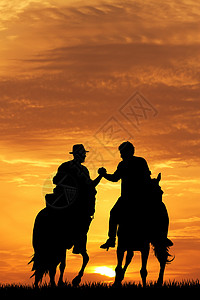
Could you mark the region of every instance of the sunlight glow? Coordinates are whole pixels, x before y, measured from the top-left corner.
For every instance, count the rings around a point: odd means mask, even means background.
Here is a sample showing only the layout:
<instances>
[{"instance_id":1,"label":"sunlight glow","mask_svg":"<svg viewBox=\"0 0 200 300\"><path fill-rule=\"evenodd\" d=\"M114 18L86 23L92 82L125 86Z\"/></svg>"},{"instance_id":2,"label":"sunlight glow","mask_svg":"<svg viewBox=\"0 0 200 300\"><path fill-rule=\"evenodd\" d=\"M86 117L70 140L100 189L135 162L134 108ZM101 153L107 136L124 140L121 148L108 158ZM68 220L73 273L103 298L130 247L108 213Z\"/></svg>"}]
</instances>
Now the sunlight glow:
<instances>
[{"instance_id":1,"label":"sunlight glow","mask_svg":"<svg viewBox=\"0 0 200 300\"><path fill-rule=\"evenodd\" d=\"M112 268L104 266L100 266L102 267L96 267L94 272L96 273L110 277L115 277L115 272Z\"/></svg>"}]
</instances>

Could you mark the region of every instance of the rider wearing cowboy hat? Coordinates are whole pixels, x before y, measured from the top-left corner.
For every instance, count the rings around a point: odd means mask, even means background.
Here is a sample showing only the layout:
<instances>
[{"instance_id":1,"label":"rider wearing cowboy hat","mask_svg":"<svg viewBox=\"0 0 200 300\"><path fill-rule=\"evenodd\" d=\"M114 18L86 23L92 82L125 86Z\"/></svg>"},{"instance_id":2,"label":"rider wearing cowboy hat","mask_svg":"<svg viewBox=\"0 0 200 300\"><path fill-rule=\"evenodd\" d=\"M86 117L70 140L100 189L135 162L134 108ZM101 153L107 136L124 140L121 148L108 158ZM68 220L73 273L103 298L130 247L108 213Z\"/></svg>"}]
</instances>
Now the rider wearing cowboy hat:
<instances>
[{"instance_id":1,"label":"rider wearing cowboy hat","mask_svg":"<svg viewBox=\"0 0 200 300\"><path fill-rule=\"evenodd\" d=\"M81 164L85 161L86 155L89 151L85 150L84 144L75 144L72 149L69 153L73 155L73 159L69 161L62 163L59 167L56 175L53 179L53 182L56 186L53 193L63 194L63 189L67 189L68 192L69 187L76 191L73 195L73 199L70 199L69 194L64 193L69 196L68 197L67 201L71 204L66 208L69 209L71 217L73 215L71 227L76 234L77 238L74 245L73 253L81 253L86 251L87 232L88 232L91 221L95 211L95 198L96 192L95 188L103 177L100 175L94 180L91 179L88 169Z\"/></svg>"}]
</instances>

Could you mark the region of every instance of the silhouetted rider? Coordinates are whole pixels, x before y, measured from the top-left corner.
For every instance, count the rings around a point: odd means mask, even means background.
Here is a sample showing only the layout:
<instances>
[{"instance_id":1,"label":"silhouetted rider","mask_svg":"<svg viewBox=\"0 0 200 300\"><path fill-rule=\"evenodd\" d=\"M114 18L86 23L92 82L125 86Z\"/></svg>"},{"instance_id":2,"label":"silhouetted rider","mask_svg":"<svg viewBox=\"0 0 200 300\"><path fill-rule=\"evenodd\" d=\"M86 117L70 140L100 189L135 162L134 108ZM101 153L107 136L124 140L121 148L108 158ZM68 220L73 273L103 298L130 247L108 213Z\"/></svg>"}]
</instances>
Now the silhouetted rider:
<instances>
[{"instance_id":1,"label":"silhouetted rider","mask_svg":"<svg viewBox=\"0 0 200 300\"><path fill-rule=\"evenodd\" d=\"M121 155L122 161L118 165L116 171L112 174L107 174L106 168L101 168L98 170L99 174L109 181L116 182L121 179L121 196L113 207L110 212L108 239L105 244L101 245L101 248L106 249L110 247L115 247L115 241L116 237L117 227L120 218L125 218L128 212L135 212L135 218L137 218L137 214L141 211L145 197L145 186L149 184L151 172L144 158L134 156L135 148L129 141L123 143L119 146L119 150Z\"/></svg>"},{"instance_id":2,"label":"silhouetted rider","mask_svg":"<svg viewBox=\"0 0 200 300\"><path fill-rule=\"evenodd\" d=\"M91 180L88 169L84 166L82 164L85 160L87 152L82 144L75 144L71 153L74 157L73 160L64 163L59 166L56 176L53 179L53 183L57 186L54 190L54 194L61 197L65 197L64 201L68 203L68 207L72 221L71 228L76 234L76 240L74 246L73 253L83 253L86 249L86 245L87 233L89 229L90 224L95 211L95 199L96 191L95 187L100 181L103 175L99 175L95 180Z\"/></svg>"}]
</instances>

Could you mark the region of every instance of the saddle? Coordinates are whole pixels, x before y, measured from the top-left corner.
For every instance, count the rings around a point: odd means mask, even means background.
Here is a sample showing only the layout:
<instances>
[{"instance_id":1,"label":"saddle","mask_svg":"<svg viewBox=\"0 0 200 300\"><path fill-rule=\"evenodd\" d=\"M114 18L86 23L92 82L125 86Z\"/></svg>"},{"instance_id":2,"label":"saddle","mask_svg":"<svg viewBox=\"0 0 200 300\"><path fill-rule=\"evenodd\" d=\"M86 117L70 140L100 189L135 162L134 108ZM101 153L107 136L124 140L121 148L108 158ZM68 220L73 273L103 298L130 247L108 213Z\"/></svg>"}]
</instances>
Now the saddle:
<instances>
[{"instance_id":1,"label":"saddle","mask_svg":"<svg viewBox=\"0 0 200 300\"><path fill-rule=\"evenodd\" d=\"M45 197L46 203L46 207L53 208L53 209L60 208L66 208L70 206L75 200L76 198L77 190L75 187L67 186L63 187L57 186L51 194L46 194Z\"/></svg>"}]
</instances>

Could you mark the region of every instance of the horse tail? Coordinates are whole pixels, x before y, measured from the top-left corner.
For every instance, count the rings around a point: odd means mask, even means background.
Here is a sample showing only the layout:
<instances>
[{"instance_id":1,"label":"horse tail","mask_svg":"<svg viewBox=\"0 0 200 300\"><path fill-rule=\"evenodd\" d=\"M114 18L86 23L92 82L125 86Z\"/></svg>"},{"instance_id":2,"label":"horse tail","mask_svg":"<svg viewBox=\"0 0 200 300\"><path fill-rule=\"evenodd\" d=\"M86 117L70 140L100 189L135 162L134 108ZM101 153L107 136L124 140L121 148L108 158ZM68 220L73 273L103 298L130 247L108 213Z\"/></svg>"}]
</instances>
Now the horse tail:
<instances>
[{"instance_id":1,"label":"horse tail","mask_svg":"<svg viewBox=\"0 0 200 300\"><path fill-rule=\"evenodd\" d=\"M169 218L166 206L162 201L156 212L156 215L157 221L154 225L154 236L151 241L151 243L153 247L154 253L157 258L159 262L166 263L171 263L174 259L176 257L172 257L172 256L169 252L171 246L173 246L173 242L168 238L167 239L169 223Z\"/></svg>"},{"instance_id":2,"label":"horse tail","mask_svg":"<svg viewBox=\"0 0 200 300\"><path fill-rule=\"evenodd\" d=\"M33 235L32 242L34 250L34 253L31 259L28 263L29 264L33 263L32 271L34 271L34 272L30 278L34 277L35 275L35 279L37 277L38 282L42 281L43 275L47 273L48 272L48 268L46 258L46 250L47 250L45 246L46 241L45 238L45 223L47 214L45 209L44 209L40 211L36 217L33 230Z\"/></svg>"},{"instance_id":3,"label":"horse tail","mask_svg":"<svg viewBox=\"0 0 200 300\"><path fill-rule=\"evenodd\" d=\"M167 240L169 241L168 244L164 243L154 243L153 246L154 253L156 257L160 263L165 263L169 264L170 263L174 260L175 256L172 256L169 252L170 248L173 244L168 238ZM169 258L172 257L171 259Z\"/></svg>"},{"instance_id":4,"label":"horse tail","mask_svg":"<svg viewBox=\"0 0 200 300\"><path fill-rule=\"evenodd\" d=\"M34 273L29 277L31 278L35 277L36 280L37 278L37 282L41 282L43 277L43 275L48 273L48 268L46 267L45 266L42 262L42 260L41 260L39 255L36 254L38 253L34 253L34 255L33 255L31 260L27 263L29 264L33 263L32 271L34 271Z\"/></svg>"}]
</instances>

